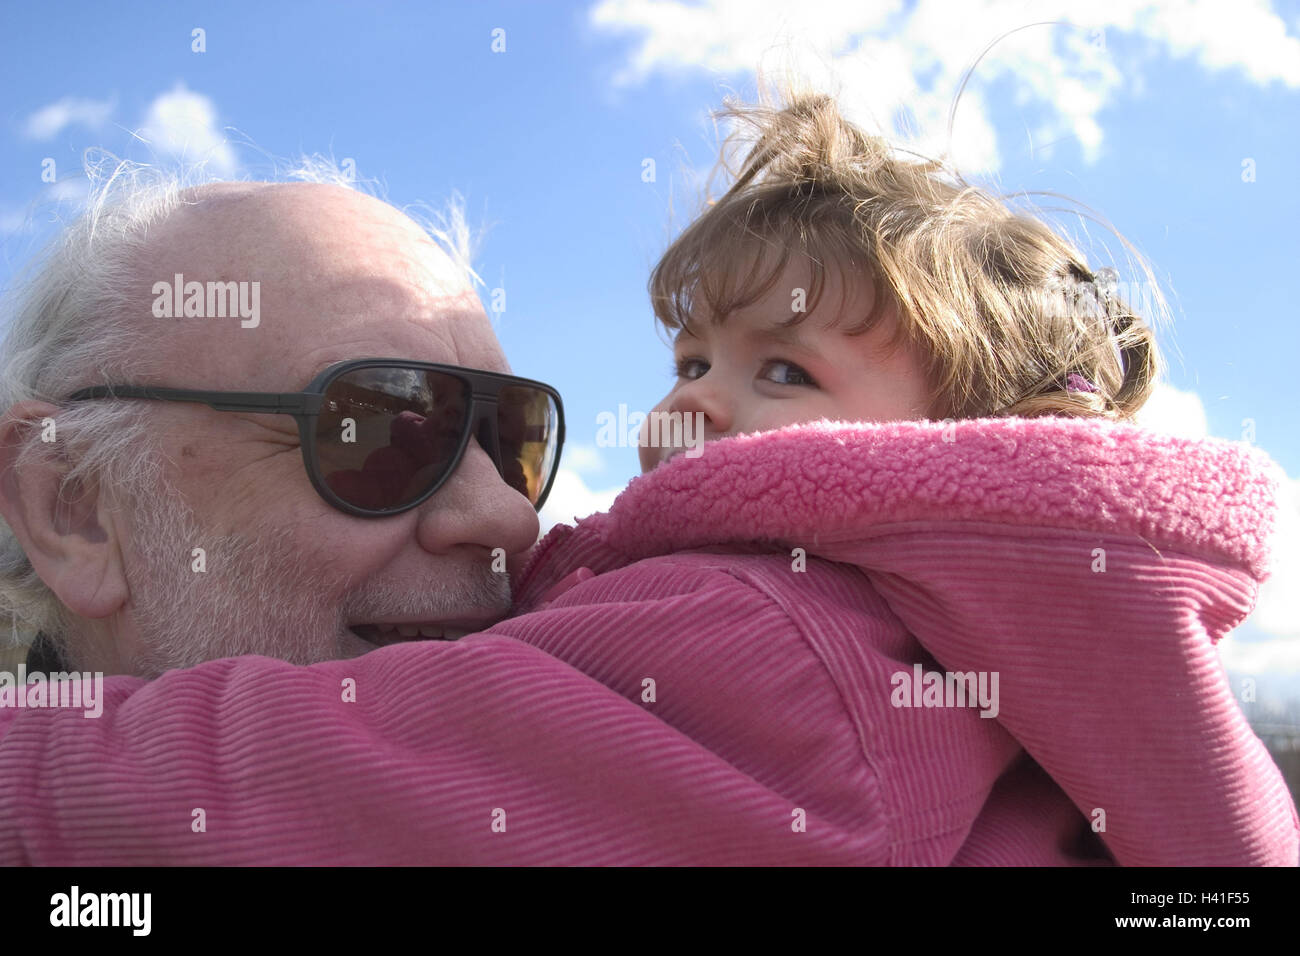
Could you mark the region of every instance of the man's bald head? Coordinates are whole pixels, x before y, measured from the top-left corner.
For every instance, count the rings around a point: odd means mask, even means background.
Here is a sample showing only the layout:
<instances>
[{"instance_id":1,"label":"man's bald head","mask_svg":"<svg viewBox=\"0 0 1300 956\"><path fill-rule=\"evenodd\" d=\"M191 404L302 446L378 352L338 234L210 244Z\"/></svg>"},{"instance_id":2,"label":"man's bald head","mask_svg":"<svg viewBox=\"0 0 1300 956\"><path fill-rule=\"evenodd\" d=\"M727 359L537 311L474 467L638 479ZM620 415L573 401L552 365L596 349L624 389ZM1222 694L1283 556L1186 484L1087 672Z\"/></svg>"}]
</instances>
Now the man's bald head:
<instances>
[{"instance_id":1,"label":"man's bald head","mask_svg":"<svg viewBox=\"0 0 1300 956\"><path fill-rule=\"evenodd\" d=\"M224 182L203 185L180 191L176 208L153 230L143 251L162 260L169 254L238 270L255 264L269 265L290 246L299 265L321 261L312 254L345 245L370 247L378 254L414 258L438 281L442 292L448 295L472 291L472 277L460 223L444 229L430 224L423 225L384 201L338 184L304 183Z\"/></svg>"},{"instance_id":2,"label":"man's bald head","mask_svg":"<svg viewBox=\"0 0 1300 956\"><path fill-rule=\"evenodd\" d=\"M147 329L147 347L156 360L169 364L220 348L220 359L210 370L219 378L235 365L261 372L282 369L278 356L312 342L348 334L344 325L353 317L387 313L398 319L411 311L452 303L473 310L478 308L462 238L447 230L436 231L438 241L407 215L381 200L339 185L308 183L217 183L182 191L174 209L150 231L132 261L138 295L130 310L136 325ZM185 283L258 283L260 313L256 335L230 336L232 323L214 315L200 320L179 315L162 324L150 310L159 282L171 286L179 274ZM408 281L391 282L395 270Z\"/></svg>"}]
</instances>

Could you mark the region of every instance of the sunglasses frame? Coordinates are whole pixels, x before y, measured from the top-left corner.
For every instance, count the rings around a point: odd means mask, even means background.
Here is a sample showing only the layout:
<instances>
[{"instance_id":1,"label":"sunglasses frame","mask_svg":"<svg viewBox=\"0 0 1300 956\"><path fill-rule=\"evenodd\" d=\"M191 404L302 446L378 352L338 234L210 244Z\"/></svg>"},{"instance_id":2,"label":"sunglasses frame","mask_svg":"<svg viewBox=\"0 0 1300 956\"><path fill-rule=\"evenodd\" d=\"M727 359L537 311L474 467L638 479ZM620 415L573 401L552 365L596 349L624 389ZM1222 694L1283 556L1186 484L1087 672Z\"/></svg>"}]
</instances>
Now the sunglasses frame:
<instances>
[{"instance_id":1,"label":"sunglasses frame","mask_svg":"<svg viewBox=\"0 0 1300 956\"><path fill-rule=\"evenodd\" d=\"M471 437L476 437L503 476L497 421L498 399L502 388L523 386L540 390L553 398L558 426L554 463L534 507L540 512L556 478L565 436L564 408L558 390L542 382L508 374L444 364L392 358L363 358L343 361L330 365L315 376L303 391L286 393L195 390L148 386L92 386L76 391L65 400L69 402L103 398L163 400L201 403L219 411L292 415L297 422L305 469L315 490L330 505L353 516L370 518L389 517L413 509L434 495L458 469ZM326 388L338 377L357 370L388 367L444 373L469 385L469 400L458 446L443 476L418 498L399 507L378 510L361 508L342 499L325 483L319 464L315 423L324 404Z\"/></svg>"}]
</instances>

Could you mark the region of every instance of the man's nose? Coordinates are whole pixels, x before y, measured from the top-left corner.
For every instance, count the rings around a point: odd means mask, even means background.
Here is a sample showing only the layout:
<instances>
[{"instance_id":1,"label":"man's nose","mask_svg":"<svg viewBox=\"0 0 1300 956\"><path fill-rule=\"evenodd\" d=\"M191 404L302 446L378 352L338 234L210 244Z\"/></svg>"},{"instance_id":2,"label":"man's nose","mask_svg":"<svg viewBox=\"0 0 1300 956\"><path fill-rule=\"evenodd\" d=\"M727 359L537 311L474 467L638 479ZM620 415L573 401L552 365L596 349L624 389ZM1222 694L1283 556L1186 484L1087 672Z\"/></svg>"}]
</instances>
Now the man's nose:
<instances>
[{"instance_id":1,"label":"man's nose","mask_svg":"<svg viewBox=\"0 0 1300 956\"><path fill-rule=\"evenodd\" d=\"M526 497L505 482L489 455L475 439L470 441L454 473L432 497L422 504L417 533L421 546L432 553L441 553L461 545L480 546L490 552L499 547L508 555L527 550L537 541L540 526L536 510Z\"/></svg>"}]
</instances>

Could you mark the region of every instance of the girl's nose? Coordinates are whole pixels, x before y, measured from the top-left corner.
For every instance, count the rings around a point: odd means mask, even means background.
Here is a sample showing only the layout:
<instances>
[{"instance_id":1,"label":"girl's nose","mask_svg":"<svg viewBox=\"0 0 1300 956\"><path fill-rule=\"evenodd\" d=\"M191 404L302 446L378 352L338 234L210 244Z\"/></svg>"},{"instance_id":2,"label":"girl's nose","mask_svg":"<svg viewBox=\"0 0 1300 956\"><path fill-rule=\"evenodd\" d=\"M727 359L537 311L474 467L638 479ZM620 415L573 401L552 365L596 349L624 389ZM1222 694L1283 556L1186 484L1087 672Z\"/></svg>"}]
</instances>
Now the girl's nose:
<instances>
[{"instance_id":1,"label":"girl's nose","mask_svg":"<svg viewBox=\"0 0 1300 956\"><path fill-rule=\"evenodd\" d=\"M734 404L726 389L716 376L711 380L707 374L699 378L685 383L673 393L668 407L670 412L679 412L684 415L704 414L705 436L712 438L724 436L732 430L734 419Z\"/></svg>"}]
</instances>

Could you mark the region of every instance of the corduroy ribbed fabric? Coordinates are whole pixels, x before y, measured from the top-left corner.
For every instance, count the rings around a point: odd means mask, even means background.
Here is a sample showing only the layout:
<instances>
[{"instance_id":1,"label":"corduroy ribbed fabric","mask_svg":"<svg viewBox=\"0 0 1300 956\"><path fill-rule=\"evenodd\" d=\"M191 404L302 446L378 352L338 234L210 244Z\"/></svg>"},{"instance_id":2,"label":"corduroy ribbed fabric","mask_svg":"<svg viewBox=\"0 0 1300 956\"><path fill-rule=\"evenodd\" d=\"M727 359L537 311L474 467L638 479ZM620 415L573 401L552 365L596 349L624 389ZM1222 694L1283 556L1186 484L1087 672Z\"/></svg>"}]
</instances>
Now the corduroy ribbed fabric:
<instances>
[{"instance_id":1,"label":"corduroy ribbed fabric","mask_svg":"<svg viewBox=\"0 0 1300 956\"><path fill-rule=\"evenodd\" d=\"M680 456L631 484L608 512L550 533L516 582L517 616L455 643L415 642L305 669L258 657L218 661L149 681L110 679L101 719L66 710L0 710L0 863L443 864L1295 865L1297 814L1278 772L1233 699L1213 644L1248 615L1267 564L1277 476L1264 455L1240 444L1163 438L1112 423L1043 419L805 426L711 443L697 460ZM899 706L898 686L915 669L997 675L996 717L975 706ZM346 680L356 681L356 702L342 700ZM201 807L207 832L191 830Z\"/></svg>"}]
</instances>

